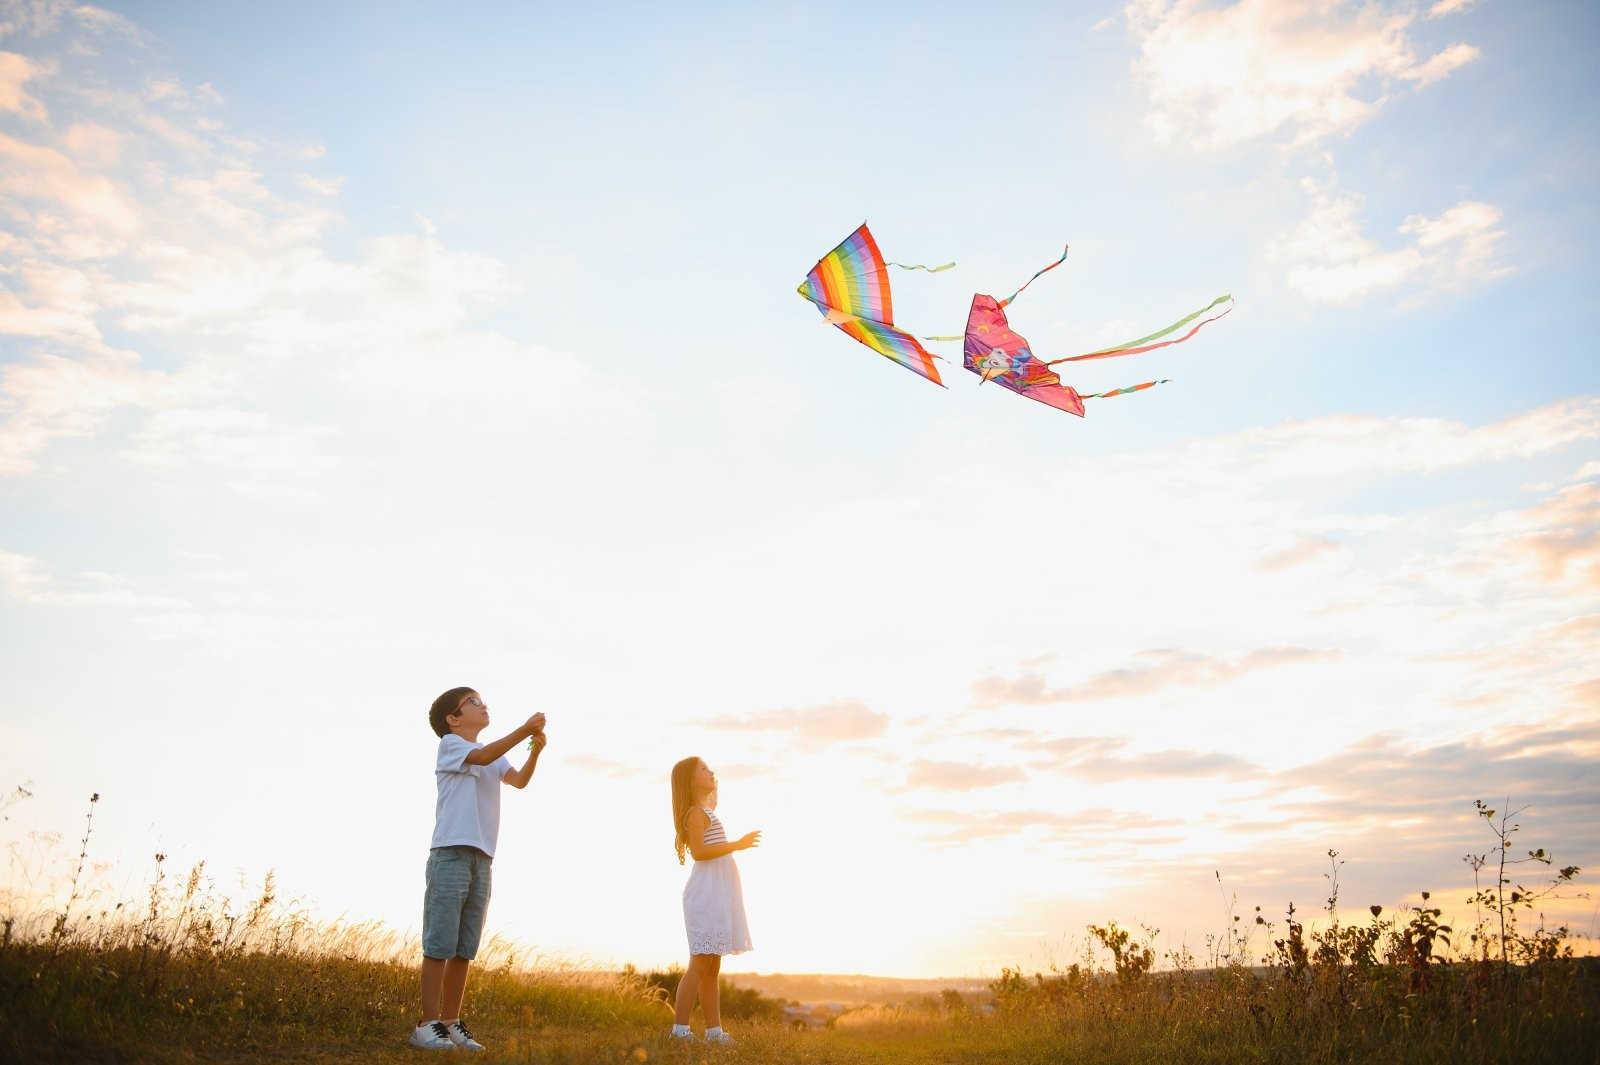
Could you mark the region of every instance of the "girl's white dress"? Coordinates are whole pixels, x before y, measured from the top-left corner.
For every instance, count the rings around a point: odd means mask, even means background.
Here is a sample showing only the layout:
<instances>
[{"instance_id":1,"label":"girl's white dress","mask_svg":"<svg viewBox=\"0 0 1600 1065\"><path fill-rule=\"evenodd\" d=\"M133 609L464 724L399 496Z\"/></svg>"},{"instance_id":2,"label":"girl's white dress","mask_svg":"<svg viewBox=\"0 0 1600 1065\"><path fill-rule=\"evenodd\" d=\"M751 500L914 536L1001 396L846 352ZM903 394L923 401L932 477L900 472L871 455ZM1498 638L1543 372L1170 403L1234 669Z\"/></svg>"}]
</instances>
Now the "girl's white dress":
<instances>
[{"instance_id":1,"label":"girl's white dress","mask_svg":"<svg viewBox=\"0 0 1600 1065\"><path fill-rule=\"evenodd\" d=\"M683 893L683 908L690 954L727 955L750 951L752 947L743 901L740 876L732 854L704 861L695 861ZM709 821L703 839L703 845L715 845L727 842L724 828L714 812L701 808Z\"/></svg>"}]
</instances>

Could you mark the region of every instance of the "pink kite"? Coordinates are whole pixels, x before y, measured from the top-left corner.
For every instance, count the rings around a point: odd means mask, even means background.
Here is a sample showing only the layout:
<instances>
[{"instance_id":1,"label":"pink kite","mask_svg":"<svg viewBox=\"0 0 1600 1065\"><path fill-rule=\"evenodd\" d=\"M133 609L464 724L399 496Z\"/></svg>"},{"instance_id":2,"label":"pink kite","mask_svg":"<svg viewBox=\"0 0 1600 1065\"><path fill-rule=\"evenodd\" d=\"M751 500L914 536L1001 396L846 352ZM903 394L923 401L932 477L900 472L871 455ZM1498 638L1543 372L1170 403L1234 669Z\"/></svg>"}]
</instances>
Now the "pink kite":
<instances>
[{"instance_id":1,"label":"pink kite","mask_svg":"<svg viewBox=\"0 0 1600 1065\"><path fill-rule=\"evenodd\" d=\"M991 295L975 294L971 305L964 341L964 364L966 368L1021 395L1080 417L1085 413L1083 397L1033 354L1026 339L1013 331L999 302Z\"/></svg>"},{"instance_id":2,"label":"pink kite","mask_svg":"<svg viewBox=\"0 0 1600 1065\"><path fill-rule=\"evenodd\" d=\"M1060 363L1138 354L1185 341L1196 334L1200 328L1229 312L1202 321L1181 338L1148 344L1173 332L1232 297L1224 296L1173 324L1147 336L1081 355L1045 361L1035 356L1027 340L1011 328L1004 310L1032 281L1064 262L1068 253L1064 250L1062 257L1039 271L1012 295L1000 301L987 294L974 294L964 336L963 365L969 370L1016 393L1079 417L1085 416L1084 400L1127 394L1167 382L1163 378L1100 393L1084 395L1064 383L1050 367Z\"/></svg>"}]
</instances>

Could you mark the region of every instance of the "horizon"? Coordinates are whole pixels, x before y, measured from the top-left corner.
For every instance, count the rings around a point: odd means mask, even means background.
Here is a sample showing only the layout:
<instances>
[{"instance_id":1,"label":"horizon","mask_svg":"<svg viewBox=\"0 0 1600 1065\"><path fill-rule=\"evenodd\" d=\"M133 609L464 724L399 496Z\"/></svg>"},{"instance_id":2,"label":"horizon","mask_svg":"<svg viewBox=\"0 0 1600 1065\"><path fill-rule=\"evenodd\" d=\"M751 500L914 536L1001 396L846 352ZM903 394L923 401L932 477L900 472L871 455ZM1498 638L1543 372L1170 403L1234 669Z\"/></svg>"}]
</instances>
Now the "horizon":
<instances>
[{"instance_id":1,"label":"horizon","mask_svg":"<svg viewBox=\"0 0 1600 1065\"><path fill-rule=\"evenodd\" d=\"M236 907L240 915L264 902L268 922L307 919L312 935L342 942L341 952L376 961L403 961L418 953L420 928L391 926L369 916L319 913L313 900L293 896L285 903L273 869L266 870L272 884L252 885L239 878L230 890L201 859L194 866L167 865L170 855L158 853L147 880L130 895L127 876L119 888L106 881L118 862L80 860L68 852L47 856L39 847L60 850L69 834L32 832L11 841L8 883L1 891L8 933L23 941L76 906L80 921L98 908L102 934L111 934L117 921L132 922L142 907L168 908L190 898L203 908ZM1240 898L1214 869L1220 897L1218 918L1199 943L1162 938L1162 930L1123 912L1105 919L1112 927L1122 924L1153 952L1152 973L1219 972L1237 965L1264 970L1277 965L1273 936L1286 919L1284 913ZM1026 976L1029 971L1060 975L1072 968L1110 976L1109 956L1086 925L1081 930L1061 929L1053 943L1039 943L992 971L914 975L855 971L778 970L734 965L721 973L730 980L839 982L864 981L899 986L884 993L911 993L906 985L989 985L1009 969ZM1327 851L1324 890L1337 887L1335 899L1323 898L1309 914L1304 906L1293 907L1293 915L1312 934L1336 925L1393 927L1419 906L1441 907L1441 922L1461 932L1472 928L1468 908L1430 888L1396 905L1358 901L1345 898L1344 858ZM1589 915L1591 927L1563 927L1564 941L1577 957L1600 957L1600 939L1594 934L1592 895L1569 884L1539 902L1538 928L1555 927L1554 921ZM533 949L531 971L607 974L682 970L682 959L642 965L627 957L603 959L552 955ZM497 931L486 934L480 962L494 968L521 958L526 969L532 944ZM0 801L0 820L9 821L33 795L20 785ZM1516 877L1517 859L1508 864L1517 884L1527 883L1535 892L1556 880L1554 863L1546 863L1547 873ZM103 796L96 792L89 801L83 841L85 859L95 850L93 820ZM1466 958L1459 934L1439 956ZM43 890L16 891L18 871L29 885L47 878ZM18 857L25 838L33 853ZM1527 811L1508 807L1515 817Z\"/></svg>"},{"instance_id":2,"label":"horizon","mask_svg":"<svg viewBox=\"0 0 1600 1065\"><path fill-rule=\"evenodd\" d=\"M1600 42L1600 9L1579 3L1132 0L1121 4L1005 4L985 16L904 4L622 10L604 27L576 13L491 3L441 17L424 5L288 3L268 9L0 2L0 674L11 678L0 786L33 794L5 811L13 890L29 832L75 841L85 796L100 794L93 843L109 890L136 895L155 852L248 885L269 871L313 912L416 929L434 798L429 702L463 683L487 699L489 740L543 710L552 740L527 791L505 790L488 928L557 957L664 968L685 953L666 771L691 752L717 770L729 835L763 829L761 848L738 856L756 949L727 969L887 975L1030 969L1091 922L1148 923L1196 951L1226 902L1315 911L1333 848L1353 908L1463 898L1473 879L1461 856L1490 848L1471 801L1528 807L1518 841L1590 871L1600 855L1600 362L1594 358L1600 133L1587 57ZM1070 245L1071 255L1007 309L1011 325L1048 359L1147 333L1230 291L1237 309L1181 346L1072 367L1064 380L1086 393L1164 377L1162 388L1089 402L1083 420L977 381L945 342L942 390L846 337L794 291L810 268L865 218L887 260L956 267L891 273L897 324L920 336L959 331L973 293L1009 292ZM1600 907L1571 899L1546 911L1595 942Z\"/></svg>"}]
</instances>

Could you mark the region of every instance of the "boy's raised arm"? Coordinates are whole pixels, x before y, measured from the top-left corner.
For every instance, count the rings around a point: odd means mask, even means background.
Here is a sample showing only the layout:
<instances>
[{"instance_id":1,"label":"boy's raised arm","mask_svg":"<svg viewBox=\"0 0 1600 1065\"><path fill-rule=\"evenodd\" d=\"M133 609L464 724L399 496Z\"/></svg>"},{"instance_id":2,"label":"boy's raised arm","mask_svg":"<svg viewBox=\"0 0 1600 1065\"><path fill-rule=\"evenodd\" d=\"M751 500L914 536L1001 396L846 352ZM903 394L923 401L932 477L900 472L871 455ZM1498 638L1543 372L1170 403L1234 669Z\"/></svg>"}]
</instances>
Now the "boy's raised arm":
<instances>
[{"instance_id":1,"label":"boy's raised arm","mask_svg":"<svg viewBox=\"0 0 1600 1065\"><path fill-rule=\"evenodd\" d=\"M474 765L489 765L532 734L543 729L545 722L545 715L541 712L533 715L519 727L500 739L490 742L470 752L466 758L466 763Z\"/></svg>"},{"instance_id":2,"label":"boy's raised arm","mask_svg":"<svg viewBox=\"0 0 1600 1065\"><path fill-rule=\"evenodd\" d=\"M511 769L502 776L503 782L519 789L525 788L533 775L539 756L547 743L546 735L542 730L534 733L531 739L529 755L524 765L519 769Z\"/></svg>"}]
</instances>

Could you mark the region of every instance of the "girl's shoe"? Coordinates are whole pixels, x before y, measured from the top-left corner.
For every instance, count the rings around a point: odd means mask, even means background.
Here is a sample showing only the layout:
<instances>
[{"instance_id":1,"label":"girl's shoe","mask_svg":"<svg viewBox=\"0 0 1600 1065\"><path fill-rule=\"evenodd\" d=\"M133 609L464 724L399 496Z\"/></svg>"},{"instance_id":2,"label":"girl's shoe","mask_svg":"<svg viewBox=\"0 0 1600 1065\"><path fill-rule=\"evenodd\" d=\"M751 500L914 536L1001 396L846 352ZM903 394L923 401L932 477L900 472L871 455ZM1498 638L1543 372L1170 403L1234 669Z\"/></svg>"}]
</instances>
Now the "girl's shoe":
<instances>
[{"instance_id":1,"label":"girl's shoe","mask_svg":"<svg viewBox=\"0 0 1600 1065\"><path fill-rule=\"evenodd\" d=\"M454 1046L461 1049L471 1051L484 1051L484 1046L475 1040L462 1020L458 1019L446 1026L447 1036Z\"/></svg>"},{"instance_id":2,"label":"girl's shoe","mask_svg":"<svg viewBox=\"0 0 1600 1065\"><path fill-rule=\"evenodd\" d=\"M732 1038L726 1031L719 1031L714 1034L708 1034L705 1038L706 1043L717 1044L728 1046L733 1046L737 1045L737 1041Z\"/></svg>"},{"instance_id":3,"label":"girl's shoe","mask_svg":"<svg viewBox=\"0 0 1600 1065\"><path fill-rule=\"evenodd\" d=\"M691 1043L695 1042L696 1038L692 1031L688 1030L679 1031L675 1028L669 1032L669 1040Z\"/></svg>"},{"instance_id":4,"label":"girl's shoe","mask_svg":"<svg viewBox=\"0 0 1600 1065\"><path fill-rule=\"evenodd\" d=\"M408 1040L410 1047L428 1050L455 1050L455 1044L450 1037L446 1026L440 1020L418 1024Z\"/></svg>"}]
</instances>

